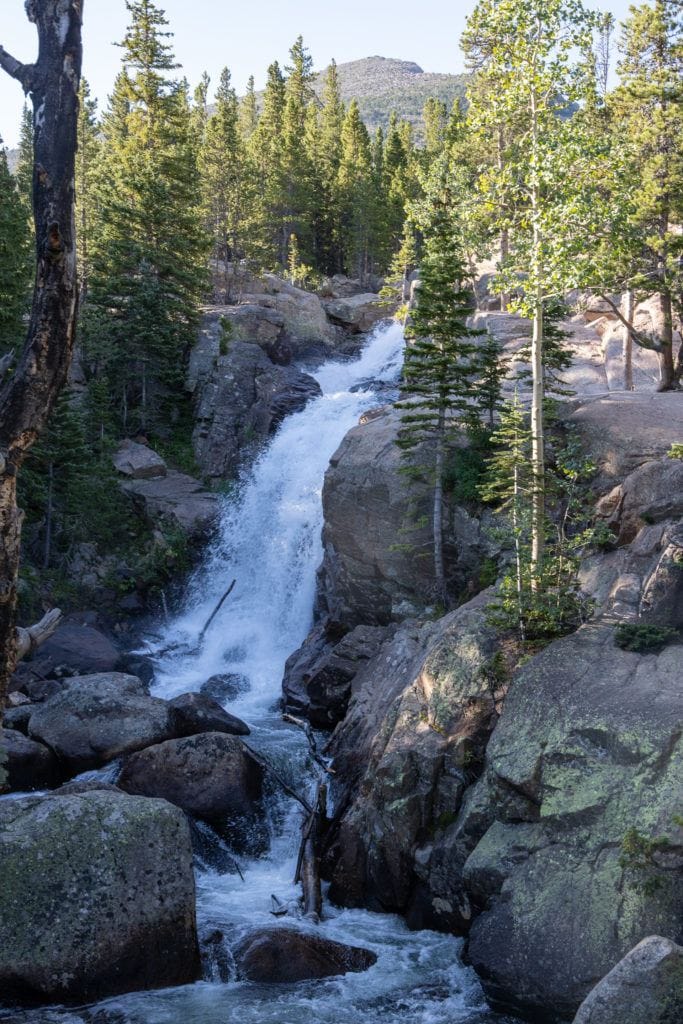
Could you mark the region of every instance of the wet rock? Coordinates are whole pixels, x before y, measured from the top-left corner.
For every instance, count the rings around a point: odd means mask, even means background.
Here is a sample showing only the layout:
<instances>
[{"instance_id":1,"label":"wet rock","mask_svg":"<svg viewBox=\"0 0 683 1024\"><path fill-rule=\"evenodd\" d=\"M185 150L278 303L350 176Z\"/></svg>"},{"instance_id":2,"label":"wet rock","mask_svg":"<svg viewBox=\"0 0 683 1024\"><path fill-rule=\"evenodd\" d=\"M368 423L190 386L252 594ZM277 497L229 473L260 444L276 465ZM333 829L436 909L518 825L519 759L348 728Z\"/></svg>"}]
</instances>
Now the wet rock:
<instances>
[{"instance_id":1,"label":"wet rock","mask_svg":"<svg viewBox=\"0 0 683 1024\"><path fill-rule=\"evenodd\" d=\"M377 652L381 643L388 636L388 629L381 627L359 626L340 639L330 635L327 623L322 623L313 630L300 650L294 653L287 661L283 683L283 688L287 709L304 716L314 725L320 728L331 728L344 717L351 694L352 682L360 670Z\"/></svg>"},{"instance_id":2,"label":"wet rock","mask_svg":"<svg viewBox=\"0 0 683 1024\"><path fill-rule=\"evenodd\" d=\"M59 626L51 638L38 649L35 660L27 663L30 669L35 663L35 670L44 678L92 674L117 671L121 664L122 656L120 651L107 635L93 625L69 619Z\"/></svg>"},{"instance_id":3,"label":"wet rock","mask_svg":"<svg viewBox=\"0 0 683 1024\"><path fill-rule=\"evenodd\" d=\"M234 700L249 689L249 684L246 678L237 674L218 674L211 677L200 687L200 693L206 696L224 704Z\"/></svg>"},{"instance_id":4,"label":"wet rock","mask_svg":"<svg viewBox=\"0 0 683 1024\"><path fill-rule=\"evenodd\" d=\"M658 936L652 936L643 940L621 960L591 992L583 1002L573 1024L670 1024L683 1019L683 948L669 940Z\"/></svg>"},{"instance_id":5,"label":"wet rock","mask_svg":"<svg viewBox=\"0 0 683 1024\"><path fill-rule=\"evenodd\" d=\"M195 893L189 833L183 814L165 802L133 798L110 792L93 792L78 796L27 798L0 803L0 873L5 883L0 888L0 986L4 999L24 1003L92 1001L123 992L188 983L198 979L199 961L194 907Z\"/></svg>"},{"instance_id":6,"label":"wet rock","mask_svg":"<svg viewBox=\"0 0 683 1024\"><path fill-rule=\"evenodd\" d=\"M227 874L234 875L240 874L240 869L233 853L223 838L216 833L214 829L205 822L188 817L191 833L192 848L195 859L203 870L209 870L221 875Z\"/></svg>"},{"instance_id":7,"label":"wet rock","mask_svg":"<svg viewBox=\"0 0 683 1024\"><path fill-rule=\"evenodd\" d=\"M233 951L239 976L249 981L265 983L291 983L340 975L345 973L366 971L377 962L377 956L371 950L344 945L310 933L289 928L275 927L251 932L242 939Z\"/></svg>"},{"instance_id":8,"label":"wet rock","mask_svg":"<svg viewBox=\"0 0 683 1024\"><path fill-rule=\"evenodd\" d=\"M239 738L221 733L203 733L192 737L170 740L125 758L118 785L128 793L164 798L194 816L212 824L239 846L246 847L262 841L257 828L261 814L259 802L262 794L262 769L248 756Z\"/></svg>"},{"instance_id":9,"label":"wet rock","mask_svg":"<svg viewBox=\"0 0 683 1024\"><path fill-rule=\"evenodd\" d=\"M175 736L179 738L205 732L220 732L237 736L245 736L250 734L250 729L243 721L224 710L218 702L203 694L185 693L173 699L168 703L172 711L173 728Z\"/></svg>"},{"instance_id":10,"label":"wet rock","mask_svg":"<svg viewBox=\"0 0 683 1024\"><path fill-rule=\"evenodd\" d=\"M2 726L6 729L11 729L28 736L28 727L31 716L36 707L31 703L27 703L16 707L11 707L5 711L2 720Z\"/></svg>"},{"instance_id":11,"label":"wet rock","mask_svg":"<svg viewBox=\"0 0 683 1024\"><path fill-rule=\"evenodd\" d=\"M392 312L390 305L378 295L373 293L362 293L325 301L324 306L327 315L333 323L337 323L345 329L354 333L364 333L370 331L377 323L390 317Z\"/></svg>"},{"instance_id":12,"label":"wet rock","mask_svg":"<svg viewBox=\"0 0 683 1024\"><path fill-rule=\"evenodd\" d=\"M487 595L483 595L437 622L402 625L354 680L354 694L345 720L337 727L328 747L337 777L334 785L336 806L346 806L325 864L331 878L330 899L343 905L411 913L413 925L463 931L469 924L468 902L456 872L452 880L451 909L448 913L441 894L431 890L429 842L457 816L464 794L483 761L485 745L496 720L495 638L485 619Z\"/></svg>"},{"instance_id":13,"label":"wet rock","mask_svg":"<svg viewBox=\"0 0 683 1024\"><path fill-rule=\"evenodd\" d=\"M683 750L681 744L683 647L675 643L656 655L641 655L615 647L613 625L594 623L547 647L517 673L506 699L505 708L488 746L486 773L480 785L480 797L491 823L464 866L463 877L471 900L481 911L470 931L468 955L494 1005L550 1021L571 1018L592 987L644 937L656 934L676 940L683 915L683 832L672 815L683 769ZM652 850L641 865L627 854L629 836ZM454 828L467 825L466 808ZM665 836L666 848L654 842Z\"/></svg>"},{"instance_id":14,"label":"wet rock","mask_svg":"<svg viewBox=\"0 0 683 1024\"><path fill-rule=\"evenodd\" d=\"M147 479L166 476L167 471L166 462L154 451L146 445L137 443L127 438L122 443L113 457L114 466L119 473L132 479Z\"/></svg>"},{"instance_id":15,"label":"wet rock","mask_svg":"<svg viewBox=\"0 0 683 1024\"><path fill-rule=\"evenodd\" d=\"M54 754L43 744L36 742L14 729L1 728L0 733L0 749L6 756L7 790L17 792L25 792L53 788L62 781L60 767Z\"/></svg>"},{"instance_id":16,"label":"wet rock","mask_svg":"<svg viewBox=\"0 0 683 1024\"><path fill-rule=\"evenodd\" d=\"M160 742L173 735L172 711L166 702L147 695L144 684L136 677L115 673L104 673L70 679L63 682L60 691L35 710L31 718L29 728L31 737L43 742L53 750L67 770L74 774L99 767L120 756Z\"/></svg>"}]
</instances>

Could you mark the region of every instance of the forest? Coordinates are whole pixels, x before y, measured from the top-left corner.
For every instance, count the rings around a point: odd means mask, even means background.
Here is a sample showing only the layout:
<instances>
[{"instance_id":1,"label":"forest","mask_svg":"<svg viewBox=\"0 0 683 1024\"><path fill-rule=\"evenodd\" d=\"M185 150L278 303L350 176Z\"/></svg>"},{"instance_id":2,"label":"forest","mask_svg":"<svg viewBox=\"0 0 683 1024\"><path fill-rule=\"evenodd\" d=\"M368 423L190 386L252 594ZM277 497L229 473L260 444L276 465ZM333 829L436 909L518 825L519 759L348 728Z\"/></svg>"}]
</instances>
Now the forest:
<instances>
[{"instance_id":1,"label":"forest","mask_svg":"<svg viewBox=\"0 0 683 1024\"><path fill-rule=\"evenodd\" d=\"M417 65L375 57L349 64L359 98L350 98L336 61L320 71L303 34L239 95L230 68L190 83L176 57L172 19L154 0L129 0L118 73L105 103L97 101L81 71L84 20L98 15L80 0L32 0L25 8L41 42L36 64L23 64L0 45L0 66L25 92L18 151L0 150L0 880L0 1022L38 1024L46 1004L55 1023L258 1020L304 1021L302 991L321 1019L344 1023L431 1019L456 1024L674 1024L683 1013L681 753L683 582L683 2L634 3L623 21L583 0L478 0L467 5L460 77L424 74ZM373 110L363 67L388 80ZM382 97L397 97L386 123ZM282 1004L270 989L287 982Z\"/></svg>"}]
</instances>

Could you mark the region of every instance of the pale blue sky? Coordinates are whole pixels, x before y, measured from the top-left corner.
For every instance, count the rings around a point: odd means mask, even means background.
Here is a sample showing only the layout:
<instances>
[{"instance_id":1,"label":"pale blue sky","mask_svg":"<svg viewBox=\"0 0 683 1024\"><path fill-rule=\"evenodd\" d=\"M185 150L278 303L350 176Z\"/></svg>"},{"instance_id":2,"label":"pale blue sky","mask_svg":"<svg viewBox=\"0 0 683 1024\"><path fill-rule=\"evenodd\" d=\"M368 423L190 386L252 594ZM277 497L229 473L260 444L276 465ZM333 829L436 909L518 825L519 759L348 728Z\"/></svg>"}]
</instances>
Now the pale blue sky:
<instances>
[{"instance_id":1,"label":"pale blue sky","mask_svg":"<svg viewBox=\"0 0 683 1024\"><path fill-rule=\"evenodd\" d=\"M475 6L475 0L349 0L339 7L313 0L234 0L158 0L170 22L177 57L191 83L195 85L205 68L216 82L222 66L229 65L238 91L242 91L251 72L259 86L264 83L266 66L275 58L286 64L289 45L301 32L320 70L334 57L339 63L376 54L416 61L428 72L456 72L462 70L458 41L467 15ZM84 72L101 104L105 104L119 66L120 52L111 44L122 39L128 17L124 0L85 0L85 55ZM25 18L23 0L1 0L0 44L21 61L31 60L35 50L35 31ZM22 94L19 86L0 71L0 134L10 148L16 144ZM627 16L630 0L595 0L594 7L612 11L619 19Z\"/></svg>"}]
</instances>

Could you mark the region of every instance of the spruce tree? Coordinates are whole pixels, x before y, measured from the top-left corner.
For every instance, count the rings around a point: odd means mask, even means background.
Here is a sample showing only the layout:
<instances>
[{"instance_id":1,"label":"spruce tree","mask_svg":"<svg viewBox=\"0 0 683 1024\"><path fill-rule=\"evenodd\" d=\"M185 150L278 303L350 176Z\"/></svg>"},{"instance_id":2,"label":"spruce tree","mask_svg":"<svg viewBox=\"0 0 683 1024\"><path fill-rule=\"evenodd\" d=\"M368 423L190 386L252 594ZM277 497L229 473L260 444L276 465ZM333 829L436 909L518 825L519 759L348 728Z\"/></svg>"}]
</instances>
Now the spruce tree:
<instances>
[{"instance_id":1,"label":"spruce tree","mask_svg":"<svg viewBox=\"0 0 683 1024\"><path fill-rule=\"evenodd\" d=\"M90 371L105 371L117 395L118 413L125 429L151 429L182 400L183 358L196 333L199 305L206 283L207 238L203 228L187 86L169 77L176 67L163 14L150 0L128 0L131 23L122 45L124 67L117 80L102 130L102 155L98 173L98 209L85 336Z\"/></svg>"},{"instance_id":2,"label":"spruce tree","mask_svg":"<svg viewBox=\"0 0 683 1024\"><path fill-rule=\"evenodd\" d=\"M285 88L285 79L278 63L274 62L268 69L262 109L257 126L249 141L249 155L254 172L256 202L250 232L258 264L268 269L275 269L286 250L288 241L284 213L284 195L285 191L283 129L286 99Z\"/></svg>"},{"instance_id":3,"label":"spruce tree","mask_svg":"<svg viewBox=\"0 0 683 1024\"><path fill-rule=\"evenodd\" d=\"M17 186L8 168L6 152L0 139L0 357L13 349L17 352L23 343L25 331L23 319L28 307L28 295L31 276L31 240L24 205Z\"/></svg>"},{"instance_id":4,"label":"spruce tree","mask_svg":"<svg viewBox=\"0 0 683 1024\"><path fill-rule=\"evenodd\" d=\"M305 260L313 259L314 243L312 228L315 209L315 153L311 150L316 136L311 131L308 117L309 107L315 98L312 84L314 76L312 59L300 35L290 50L291 64L285 69L288 74L285 90L286 99L283 120L283 210L282 239L286 241L279 255L279 264L286 266L289 239L293 233L297 236L302 255Z\"/></svg>"},{"instance_id":5,"label":"spruce tree","mask_svg":"<svg viewBox=\"0 0 683 1024\"><path fill-rule=\"evenodd\" d=\"M466 415L471 393L476 332L468 329L469 297L463 285L467 275L454 218L454 205L448 177L443 177L439 196L434 196L429 210L429 223L424 225L424 249L421 265L421 280L409 327L404 369L406 398L398 404L402 412L398 444L409 460L420 446L426 445L432 459L434 572L438 596L447 607L448 595L443 545L443 483L446 449L449 438L459 429L458 417Z\"/></svg>"},{"instance_id":6,"label":"spruce tree","mask_svg":"<svg viewBox=\"0 0 683 1024\"><path fill-rule=\"evenodd\" d=\"M256 97L254 76L252 74L249 78L245 94L240 103L239 108L239 126L241 138L244 144L248 142L256 129L258 122L258 106Z\"/></svg>"},{"instance_id":7,"label":"spruce tree","mask_svg":"<svg viewBox=\"0 0 683 1024\"><path fill-rule=\"evenodd\" d=\"M336 64L333 60L326 73L322 95L322 105L319 116L319 131L317 169L317 176L320 183L320 196L317 215L317 248L319 268L326 273L332 274L340 272L342 268L341 235L341 206L338 185L338 178L342 152L342 133L345 111L341 98L339 76Z\"/></svg>"},{"instance_id":8,"label":"spruce tree","mask_svg":"<svg viewBox=\"0 0 683 1024\"><path fill-rule=\"evenodd\" d=\"M34 133L33 114L29 104L24 103L21 118L17 165L15 175L19 194L24 207L26 218L33 230L32 207L33 203L33 171Z\"/></svg>"},{"instance_id":9,"label":"spruce tree","mask_svg":"<svg viewBox=\"0 0 683 1024\"><path fill-rule=\"evenodd\" d=\"M96 202L97 182L97 169L100 145L97 118L97 102L91 99L89 83L82 78L79 97L78 148L76 163L76 205L77 253L80 299L81 305L85 302L91 270L91 249L94 208Z\"/></svg>"},{"instance_id":10,"label":"spruce tree","mask_svg":"<svg viewBox=\"0 0 683 1024\"><path fill-rule=\"evenodd\" d=\"M341 235L344 270L364 283L367 279L370 267L370 247L372 228L376 213L376 195L374 187L371 144L367 129L362 120L357 102L353 99L344 118L341 138L342 150L338 176L338 185L341 207Z\"/></svg>"}]
</instances>

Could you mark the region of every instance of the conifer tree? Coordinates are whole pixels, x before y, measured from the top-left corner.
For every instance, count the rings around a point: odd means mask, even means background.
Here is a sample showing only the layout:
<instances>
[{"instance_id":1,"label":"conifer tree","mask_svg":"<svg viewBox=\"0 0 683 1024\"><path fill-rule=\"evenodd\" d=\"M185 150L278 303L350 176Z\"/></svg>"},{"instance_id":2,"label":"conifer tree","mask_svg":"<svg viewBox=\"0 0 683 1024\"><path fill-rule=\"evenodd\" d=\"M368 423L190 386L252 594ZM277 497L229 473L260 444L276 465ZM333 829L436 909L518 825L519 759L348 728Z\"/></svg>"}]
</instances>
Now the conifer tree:
<instances>
[{"instance_id":1,"label":"conifer tree","mask_svg":"<svg viewBox=\"0 0 683 1024\"><path fill-rule=\"evenodd\" d=\"M256 129L258 122L258 106L256 97L254 75L249 77L245 94L240 103L239 108L239 125L240 133L243 143L247 143L250 139Z\"/></svg>"},{"instance_id":2,"label":"conifer tree","mask_svg":"<svg viewBox=\"0 0 683 1024\"><path fill-rule=\"evenodd\" d=\"M80 303L85 303L91 270L91 248L93 221L97 187L97 168L100 145L97 118L97 102L91 98L89 83L83 77L79 95L78 146L76 162L76 190L77 262L79 281Z\"/></svg>"},{"instance_id":3,"label":"conifer tree","mask_svg":"<svg viewBox=\"0 0 683 1024\"><path fill-rule=\"evenodd\" d=\"M283 212L282 235L285 243L279 254L279 264L287 265L287 250L290 236L295 233L304 259L312 259L314 240L311 229L315 206L314 156L311 150L312 134L308 118L309 105L314 101L315 95L312 85L313 79L313 61L303 42L303 37L299 36L290 50L291 64L285 69L288 74L285 90L286 99L283 120Z\"/></svg>"},{"instance_id":4,"label":"conifer tree","mask_svg":"<svg viewBox=\"0 0 683 1024\"><path fill-rule=\"evenodd\" d=\"M273 270L286 252L288 236L283 237L284 223L284 166L283 133L286 98L285 89L285 79L278 62L269 65L262 109L256 128L249 141L249 154L254 171L254 178L257 201L251 231L259 265Z\"/></svg>"},{"instance_id":5,"label":"conifer tree","mask_svg":"<svg viewBox=\"0 0 683 1024\"><path fill-rule=\"evenodd\" d=\"M424 225L424 250L421 265L421 281L409 328L404 370L406 397L398 406L402 411L399 445L407 457L425 443L433 457L433 535L435 580L439 598L448 606L448 596L443 544L443 479L447 441L457 428L457 415L466 413L474 369L472 361L475 353L474 332L466 326L469 309L468 296L462 285L467 275L454 218L454 205L448 175L443 175L439 194L431 198L428 223Z\"/></svg>"},{"instance_id":6,"label":"conifer tree","mask_svg":"<svg viewBox=\"0 0 683 1024\"><path fill-rule=\"evenodd\" d=\"M22 110L17 164L15 174L19 194L24 207L26 217L32 227L33 154L34 138L33 114L28 104L24 103Z\"/></svg>"},{"instance_id":7,"label":"conifer tree","mask_svg":"<svg viewBox=\"0 0 683 1024\"><path fill-rule=\"evenodd\" d=\"M127 0L131 22L122 46L124 67L117 80L103 127L102 161L98 171L98 218L86 326L86 353L90 358L92 371L104 369L118 393L118 413L125 428L154 428L163 407L176 404L182 394L183 358L194 338L200 301L206 282L207 239L203 228L187 86L169 77L176 66L163 13L149 0Z\"/></svg>"},{"instance_id":8,"label":"conifer tree","mask_svg":"<svg viewBox=\"0 0 683 1024\"><path fill-rule=\"evenodd\" d=\"M17 186L9 171L6 152L0 139L0 357L12 350L19 350L24 340L25 331L23 319L28 307L28 294L31 276L31 240L24 205Z\"/></svg>"},{"instance_id":9,"label":"conifer tree","mask_svg":"<svg viewBox=\"0 0 683 1024\"><path fill-rule=\"evenodd\" d=\"M367 129L361 118L357 102L352 99L344 119L341 138L342 150L338 176L338 185L342 207L342 246L344 267L347 272L355 276L362 282L366 282L370 267L370 246L372 226L376 211L371 145Z\"/></svg>"},{"instance_id":10,"label":"conifer tree","mask_svg":"<svg viewBox=\"0 0 683 1024\"><path fill-rule=\"evenodd\" d=\"M326 73L322 95L322 105L319 116L319 129L317 175L320 185L320 194L317 219L317 250L320 269L331 274L341 271L341 211L338 181L342 150L342 133L345 110L341 99L339 77L336 62L332 61Z\"/></svg>"}]
</instances>

